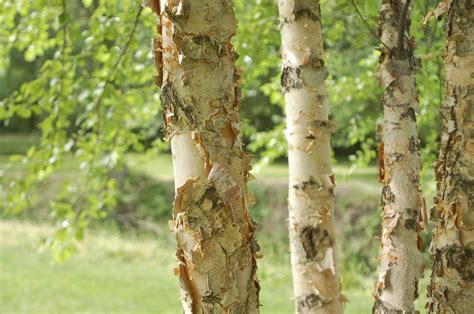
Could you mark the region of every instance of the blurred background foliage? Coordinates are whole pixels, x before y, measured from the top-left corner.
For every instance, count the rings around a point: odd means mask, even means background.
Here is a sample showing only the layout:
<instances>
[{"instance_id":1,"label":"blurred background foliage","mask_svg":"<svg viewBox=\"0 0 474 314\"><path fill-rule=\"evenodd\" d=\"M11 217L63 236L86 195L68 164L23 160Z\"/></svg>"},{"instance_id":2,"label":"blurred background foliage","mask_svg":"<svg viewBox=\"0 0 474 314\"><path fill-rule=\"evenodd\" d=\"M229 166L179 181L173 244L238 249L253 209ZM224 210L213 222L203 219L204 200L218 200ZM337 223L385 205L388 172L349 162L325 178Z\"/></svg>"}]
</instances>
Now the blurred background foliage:
<instances>
[{"instance_id":1,"label":"blurred background foliage","mask_svg":"<svg viewBox=\"0 0 474 314\"><path fill-rule=\"evenodd\" d=\"M169 217L173 195L172 174L168 143L162 142L159 91L152 77L156 75L152 52L152 38L156 35L156 17L137 0L0 0L0 156L0 209L4 218L20 216L35 220L55 220L56 232L45 239L44 244L52 249L57 260L63 260L74 253L88 226L112 225L122 231L135 230L160 234ZM379 1L321 0L326 65L330 73L327 83L331 116L339 126L332 138L336 178L338 182L336 221L342 227L339 231L341 267L345 287L362 286L361 280L374 276L377 265L380 187L376 180L375 155L379 140L376 130L382 114L381 93L376 76L379 55L376 38ZM280 90L280 37L277 5L274 0L233 0L239 27L233 42L239 55L238 65L243 71L241 108L243 138L247 150L253 153L257 182L249 185L257 200L251 211L260 228L263 249L287 256L286 221L286 156L284 105ZM423 25L423 17L438 4L436 0L414 1L410 30L416 42L416 54L422 65L417 75L420 108L418 117L425 195L429 204L434 187L431 164L436 154L438 135L438 109L443 97L443 60L444 42L442 22L432 20ZM430 235L425 234L425 249Z\"/></svg>"}]
</instances>

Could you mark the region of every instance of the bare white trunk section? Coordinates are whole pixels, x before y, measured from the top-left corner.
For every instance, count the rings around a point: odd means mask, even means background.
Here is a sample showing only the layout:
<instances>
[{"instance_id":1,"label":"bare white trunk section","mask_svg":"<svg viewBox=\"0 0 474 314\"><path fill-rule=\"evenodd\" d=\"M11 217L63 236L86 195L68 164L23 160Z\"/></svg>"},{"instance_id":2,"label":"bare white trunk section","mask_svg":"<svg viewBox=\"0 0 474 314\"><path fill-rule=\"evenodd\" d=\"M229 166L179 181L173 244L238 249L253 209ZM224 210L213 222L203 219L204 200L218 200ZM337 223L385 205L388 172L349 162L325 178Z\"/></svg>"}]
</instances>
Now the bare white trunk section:
<instances>
[{"instance_id":1,"label":"bare white trunk section","mask_svg":"<svg viewBox=\"0 0 474 314\"><path fill-rule=\"evenodd\" d=\"M296 313L342 313L344 300L340 292L341 287L335 259L335 236L333 222L334 200L334 179L331 168L330 134L335 130L335 124L329 120L325 81L327 74L323 59L323 43L321 30L319 1L299 0L278 0L281 24L283 70L282 79L282 87L286 102L289 173L289 227L292 268Z\"/></svg>"}]
</instances>

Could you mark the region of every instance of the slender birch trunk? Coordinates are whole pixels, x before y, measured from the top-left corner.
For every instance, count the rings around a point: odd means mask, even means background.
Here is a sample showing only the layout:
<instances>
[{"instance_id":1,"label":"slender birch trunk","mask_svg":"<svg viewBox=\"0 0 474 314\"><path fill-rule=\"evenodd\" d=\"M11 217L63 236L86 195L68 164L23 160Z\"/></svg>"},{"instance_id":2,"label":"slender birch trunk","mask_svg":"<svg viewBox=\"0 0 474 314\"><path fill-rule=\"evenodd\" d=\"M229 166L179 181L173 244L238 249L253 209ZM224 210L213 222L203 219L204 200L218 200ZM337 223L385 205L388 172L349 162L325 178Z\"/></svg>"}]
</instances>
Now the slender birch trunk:
<instances>
[{"instance_id":1,"label":"slender birch trunk","mask_svg":"<svg viewBox=\"0 0 474 314\"><path fill-rule=\"evenodd\" d=\"M340 292L341 287L335 260L335 235L333 223L334 199L334 179L331 168L330 135L336 127L329 119L325 81L327 74L323 59L323 44L321 28L319 1L301 0L278 0L281 25L283 69L282 80L282 88L286 103L289 170L289 225L291 256L296 313L342 313L344 300Z\"/></svg>"},{"instance_id":2,"label":"slender birch trunk","mask_svg":"<svg viewBox=\"0 0 474 314\"><path fill-rule=\"evenodd\" d=\"M418 280L422 274L422 264L418 233L422 227L421 211L424 203L419 184L420 163L416 122L416 112L418 107L415 74L417 62L413 54L413 49L406 39L409 35L409 1L383 0L380 8L379 35L383 44L378 73L378 77L383 90L384 117L382 131L381 170L381 180L383 184L382 197L382 229L380 270L375 295L376 300L373 309L374 313L415 313L414 302L418 295Z\"/></svg>"},{"instance_id":3,"label":"slender birch trunk","mask_svg":"<svg viewBox=\"0 0 474 314\"><path fill-rule=\"evenodd\" d=\"M433 235L431 247L432 273L428 293L429 300L427 305L428 313L472 313L474 309L474 151L474 4L469 0L444 1L438 9L447 10L446 33L447 38L445 56L446 80L445 84L446 98L440 110L441 122L441 140L439 148L439 157L435 165L437 185L437 193L432 219L437 222Z\"/></svg>"},{"instance_id":4,"label":"slender birch trunk","mask_svg":"<svg viewBox=\"0 0 474 314\"><path fill-rule=\"evenodd\" d=\"M173 211L173 226L177 239L179 266L177 270L181 288L181 298L185 313L259 313L259 286L256 275L256 253L258 246L254 238L254 226L247 209L246 183L250 169L248 156L242 149L240 126L239 91L237 87L241 74L235 66L236 54L230 41L236 30L237 24L230 0L161 0L160 8L153 0L151 6L162 15L158 31L162 32L161 41L155 41L156 60L157 66L162 75L156 79L161 86L161 99L163 110L165 134L171 139L176 193Z\"/></svg>"}]
</instances>

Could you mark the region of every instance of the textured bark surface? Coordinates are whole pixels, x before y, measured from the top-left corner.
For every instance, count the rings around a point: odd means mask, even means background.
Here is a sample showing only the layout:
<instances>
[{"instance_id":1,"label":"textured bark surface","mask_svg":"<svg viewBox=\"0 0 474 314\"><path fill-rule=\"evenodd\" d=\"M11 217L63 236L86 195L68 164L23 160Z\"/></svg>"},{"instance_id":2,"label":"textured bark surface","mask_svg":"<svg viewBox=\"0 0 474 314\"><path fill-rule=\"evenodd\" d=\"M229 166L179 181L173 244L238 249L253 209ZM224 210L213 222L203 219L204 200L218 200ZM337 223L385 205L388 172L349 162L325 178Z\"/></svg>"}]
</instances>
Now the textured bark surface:
<instances>
[{"instance_id":1,"label":"textured bark surface","mask_svg":"<svg viewBox=\"0 0 474 314\"><path fill-rule=\"evenodd\" d=\"M445 100L440 110L442 128L438 159L434 166L437 180L437 194L431 217L436 223L431 246L432 273L428 293L429 300L427 306L429 313L472 313L474 308L474 212L473 208L474 196L474 4L468 0L443 1L438 9L439 13L446 13L446 41L445 64L446 69Z\"/></svg>"},{"instance_id":2,"label":"textured bark surface","mask_svg":"<svg viewBox=\"0 0 474 314\"><path fill-rule=\"evenodd\" d=\"M289 226L291 257L296 313L341 313L343 308L343 298L340 293L340 281L335 262L335 238L333 222L334 200L334 183L330 160L330 135L335 129L335 124L328 117L327 95L325 85L327 74L323 59L323 43L321 30L319 1L309 0L278 0L281 24L283 69L282 86L286 104L289 169Z\"/></svg>"},{"instance_id":3,"label":"textured bark surface","mask_svg":"<svg viewBox=\"0 0 474 314\"><path fill-rule=\"evenodd\" d=\"M153 0L151 6L161 17L158 29L162 36L154 44L157 68L163 72L156 80L161 86L161 100L163 108L164 130L172 145L176 194L173 211L173 227L177 238L179 266L177 272L180 280L182 304L186 313L258 313L259 303L258 295L259 285L256 276L256 253L259 249L254 237L254 226L247 209L246 181L249 175L249 156L242 151L239 111L239 90L235 87L239 84L240 72L235 66L236 54L230 41L236 30L237 25L230 0L162 0L160 4Z\"/></svg>"},{"instance_id":4,"label":"textured bark surface","mask_svg":"<svg viewBox=\"0 0 474 314\"><path fill-rule=\"evenodd\" d=\"M382 49L378 71L379 82L383 89L384 118L382 129L381 161L380 178L383 184L381 205L382 209L382 236L379 277L376 284L375 301L372 313L414 313L414 301L418 295L417 287L419 278L422 274L422 264L418 233L424 224L421 213L424 203L419 184L420 162L416 124L416 112L418 108L415 75L417 61L414 57L411 45L406 44L409 33L409 10L406 1L383 0L380 8L379 33L381 41L386 45ZM403 36L399 44L399 33Z\"/></svg>"}]
</instances>

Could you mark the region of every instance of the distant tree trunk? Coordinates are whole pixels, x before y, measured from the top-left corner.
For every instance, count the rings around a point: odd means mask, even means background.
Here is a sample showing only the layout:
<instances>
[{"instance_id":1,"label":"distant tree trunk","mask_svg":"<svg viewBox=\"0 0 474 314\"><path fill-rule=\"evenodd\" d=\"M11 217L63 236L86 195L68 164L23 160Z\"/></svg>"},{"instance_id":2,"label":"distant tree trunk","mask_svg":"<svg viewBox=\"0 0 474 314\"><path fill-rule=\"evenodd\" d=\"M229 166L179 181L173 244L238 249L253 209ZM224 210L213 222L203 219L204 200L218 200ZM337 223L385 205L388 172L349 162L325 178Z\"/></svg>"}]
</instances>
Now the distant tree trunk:
<instances>
[{"instance_id":1,"label":"distant tree trunk","mask_svg":"<svg viewBox=\"0 0 474 314\"><path fill-rule=\"evenodd\" d=\"M404 38L409 37L409 1L383 0L380 9L379 31L380 39L383 43L378 72L378 78L383 90L384 117L382 131L382 142L379 156L381 165L380 178L383 185L381 207L382 205L382 227L380 271L375 294L376 299L373 309L374 313L414 313L414 302L418 295L418 280L422 273L422 264L418 231L421 229L423 200L419 184L420 160L417 148L419 143L416 125L416 113L418 106L415 75L416 63L413 53L413 42Z\"/></svg>"},{"instance_id":2,"label":"distant tree trunk","mask_svg":"<svg viewBox=\"0 0 474 314\"><path fill-rule=\"evenodd\" d=\"M335 235L333 223L334 201L334 179L331 168L330 135L335 130L335 125L329 118L325 80L328 74L323 62L323 43L321 30L319 1L299 0L278 0L281 25L283 67L282 88L286 103L288 155L289 161L289 229L295 304L297 313L341 313L343 308L343 299L340 292L340 279L337 271L335 257Z\"/></svg>"},{"instance_id":3,"label":"distant tree trunk","mask_svg":"<svg viewBox=\"0 0 474 314\"><path fill-rule=\"evenodd\" d=\"M443 2L447 11L445 65L446 69L445 100L440 110L441 122L441 140L439 148L439 158L435 164L435 170L437 183L437 194L431 218L437 222L433 235L431 249L432 271L428 294L429 300L427 306L429 313L472 313L474 309L474 152L474 4L468 0L455 0Z\"/></svg>"},{"instance_id":4,"label":"distant tree trunk","mask_svg":"<svg viewBox=\"0 0 474 314\"><path fill-rule=\"evenodd\" d=\"M236 30L237 24L230 0L162 0L160 7L153 0L151 5L156 12L161 12L161 41L155 41L156 64L160 74L156 79L161 88L161 100L163 108L164 129L167 137L171 138L176 193L173 211L173 226L177 238L179 266L177 273L180 279L182 304L186 313L259 313L259 286L256 276L256 253L258 246L254 238L254 226L247 209L246 182L250 168L248 155L242 151L240 127L239 91L236 87L240 79L240 72L235 66L236 54L230 41Z\"/></svg>"}]
</instances>

